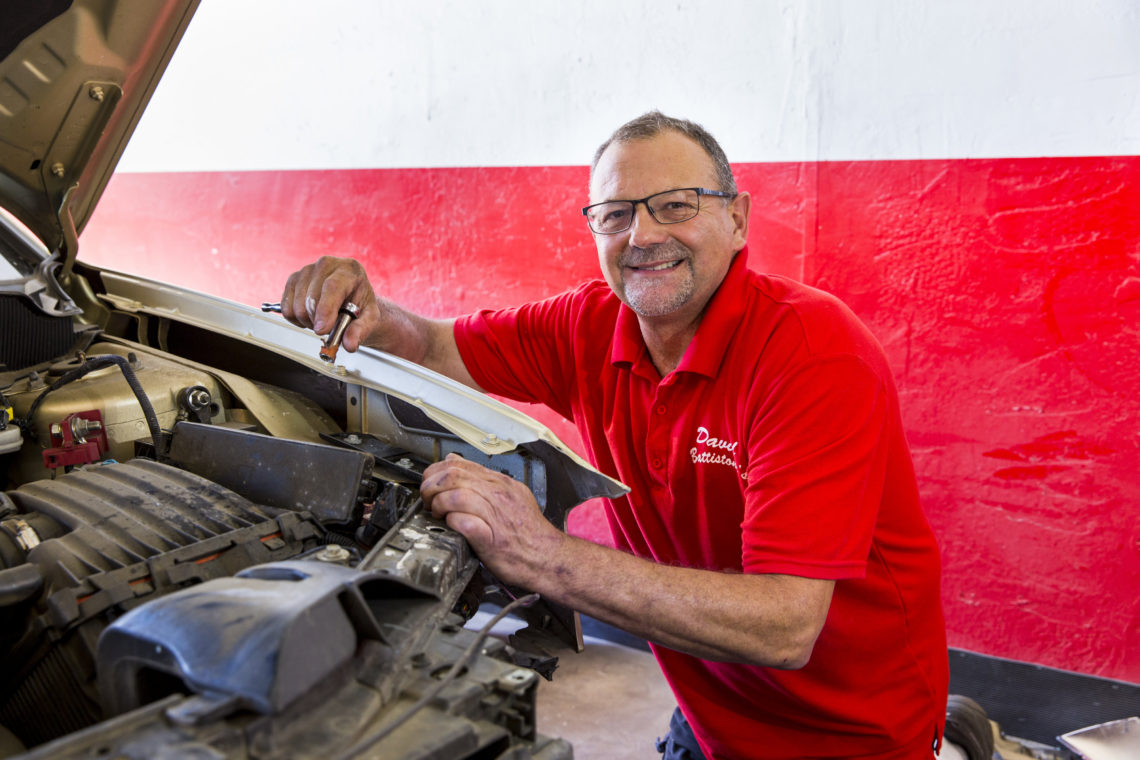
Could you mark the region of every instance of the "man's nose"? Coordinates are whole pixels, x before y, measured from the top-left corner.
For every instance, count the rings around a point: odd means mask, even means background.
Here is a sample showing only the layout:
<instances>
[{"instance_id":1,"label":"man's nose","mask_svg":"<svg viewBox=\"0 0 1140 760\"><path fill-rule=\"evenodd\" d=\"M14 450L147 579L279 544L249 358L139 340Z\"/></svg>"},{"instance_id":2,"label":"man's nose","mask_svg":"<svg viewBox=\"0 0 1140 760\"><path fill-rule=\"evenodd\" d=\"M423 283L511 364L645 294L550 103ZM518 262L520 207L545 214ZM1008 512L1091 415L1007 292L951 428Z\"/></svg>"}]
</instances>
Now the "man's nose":
<instances>
[{"instance_id":1,"label":"man's nose","mask_svg":"<svg viewBox=\"0 0 1140 760\"><path fill-rule=\"evenodd\" d=\"M645 247L663 241L667 235L663 225L653 217L645 203L637 203L634 208L634 215L630 230L630 244L639 247Z\"/></svg>"}]
</instances>

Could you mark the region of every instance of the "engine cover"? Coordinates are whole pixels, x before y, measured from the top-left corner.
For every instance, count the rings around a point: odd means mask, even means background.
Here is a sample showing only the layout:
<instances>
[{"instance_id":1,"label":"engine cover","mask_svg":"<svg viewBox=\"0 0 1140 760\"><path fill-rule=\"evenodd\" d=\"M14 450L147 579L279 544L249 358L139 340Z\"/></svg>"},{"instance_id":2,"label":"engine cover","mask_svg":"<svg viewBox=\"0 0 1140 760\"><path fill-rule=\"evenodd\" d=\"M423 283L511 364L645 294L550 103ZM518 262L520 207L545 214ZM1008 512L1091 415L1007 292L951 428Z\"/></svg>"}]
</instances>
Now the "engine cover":
<instances>
[{"instance_id":1,"label":"engine cover","mask_svg":"<svg viewBox=\"0 0 1140 760\"><path fill-rule=\"evenodd\" d=\"M4 653L0 663L0 723L11 727L29 747L90 724L103 718L95 688L95 645L108 623L129 609L176 589L231 575L258 563L289 558L321 544L325 530L307 514L259 506L203 477L149 460L135 459L129 462L87 466L54 480L35 481L5 495L0 530L0 557L6 567L0 571L0 642ZM43 692L54 694L52 714L41 710Z\"/></svg>"}]
</instances>

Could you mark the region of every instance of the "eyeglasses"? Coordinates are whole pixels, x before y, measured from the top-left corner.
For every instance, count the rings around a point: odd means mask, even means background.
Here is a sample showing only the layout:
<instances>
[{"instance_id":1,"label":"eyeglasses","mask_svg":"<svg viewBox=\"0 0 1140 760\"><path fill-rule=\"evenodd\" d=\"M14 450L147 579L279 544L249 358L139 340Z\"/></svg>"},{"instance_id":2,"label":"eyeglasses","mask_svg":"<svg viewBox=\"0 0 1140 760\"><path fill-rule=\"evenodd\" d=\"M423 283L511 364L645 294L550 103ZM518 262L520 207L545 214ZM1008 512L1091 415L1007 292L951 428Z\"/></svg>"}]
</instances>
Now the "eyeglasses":
<instances>
[{"instance_id":1,"label":"eyeglasses","mask_svg":"<svg viewBox=\"0 0 1140 760\"><path fill-rule=\"evenodd\" d=\"M592 231L599 234L614 234L626 231L632 226L637 204L644 204L654 220L662 224L675 224L692 219L699 213L701 196L710 196L724 198L735 198L736 194L702 188L683 188L665 191L637 200L622 200L608 201L587 206L582 209Z\"/></svg>"}]
</instances>

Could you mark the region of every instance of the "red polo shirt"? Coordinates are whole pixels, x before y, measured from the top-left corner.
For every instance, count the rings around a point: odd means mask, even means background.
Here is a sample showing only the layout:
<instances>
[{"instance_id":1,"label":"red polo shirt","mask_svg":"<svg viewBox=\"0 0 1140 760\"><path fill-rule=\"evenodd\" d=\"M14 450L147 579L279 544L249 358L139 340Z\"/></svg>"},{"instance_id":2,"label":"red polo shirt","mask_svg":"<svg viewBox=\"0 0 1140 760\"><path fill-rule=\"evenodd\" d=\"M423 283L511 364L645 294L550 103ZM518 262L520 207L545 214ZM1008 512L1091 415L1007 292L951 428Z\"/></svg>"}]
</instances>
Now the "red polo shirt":
<instances>
[{"instance_id":1,"label":"red polo shirt","mask_svg":"<svg viewBox=\"0 0 1140 760\"><path fill-rule=\"evenodd\" d=\"M493 394L548 405L576 423L594 465L632 487L630 495L607 503L606 513L617 546L658 562L731 572L789 574L837 581L827 620L807 666L793 671L705 661L653 644L654 652L708 758L930 757L930 742L941 733L948 682L947 650L940 598L938 548L921 508L891 373L877 340L839 300L805 285L747 270L744 250L731 266L677 369L662 379L648 356L636 317L600 279L549 299L506 310L481 312L459 319L454 329L460 352L473 379Z\"/></svg>"}]
</instances>

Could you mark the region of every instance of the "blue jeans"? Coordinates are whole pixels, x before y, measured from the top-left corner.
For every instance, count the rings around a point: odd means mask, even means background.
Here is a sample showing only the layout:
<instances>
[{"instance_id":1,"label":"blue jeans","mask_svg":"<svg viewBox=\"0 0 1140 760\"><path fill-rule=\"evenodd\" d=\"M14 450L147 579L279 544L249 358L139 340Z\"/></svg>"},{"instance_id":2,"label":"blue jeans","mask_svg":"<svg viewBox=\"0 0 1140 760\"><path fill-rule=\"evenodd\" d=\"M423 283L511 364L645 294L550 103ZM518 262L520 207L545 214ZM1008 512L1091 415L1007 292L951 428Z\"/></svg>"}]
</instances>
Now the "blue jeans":
<instances>
[{"instance_id":1,"label":"blue jeans","mask_svg":"<svg viewBox=\"0 0 1140 760\"><path fill-rule=\"evenodd\" d=\"M676 707L671 718L668 734L663 738L658 739L656 745L657 751L661 753L663 760L706 760L691 728L680 709Z\"/></svg>"}]
</instances>

